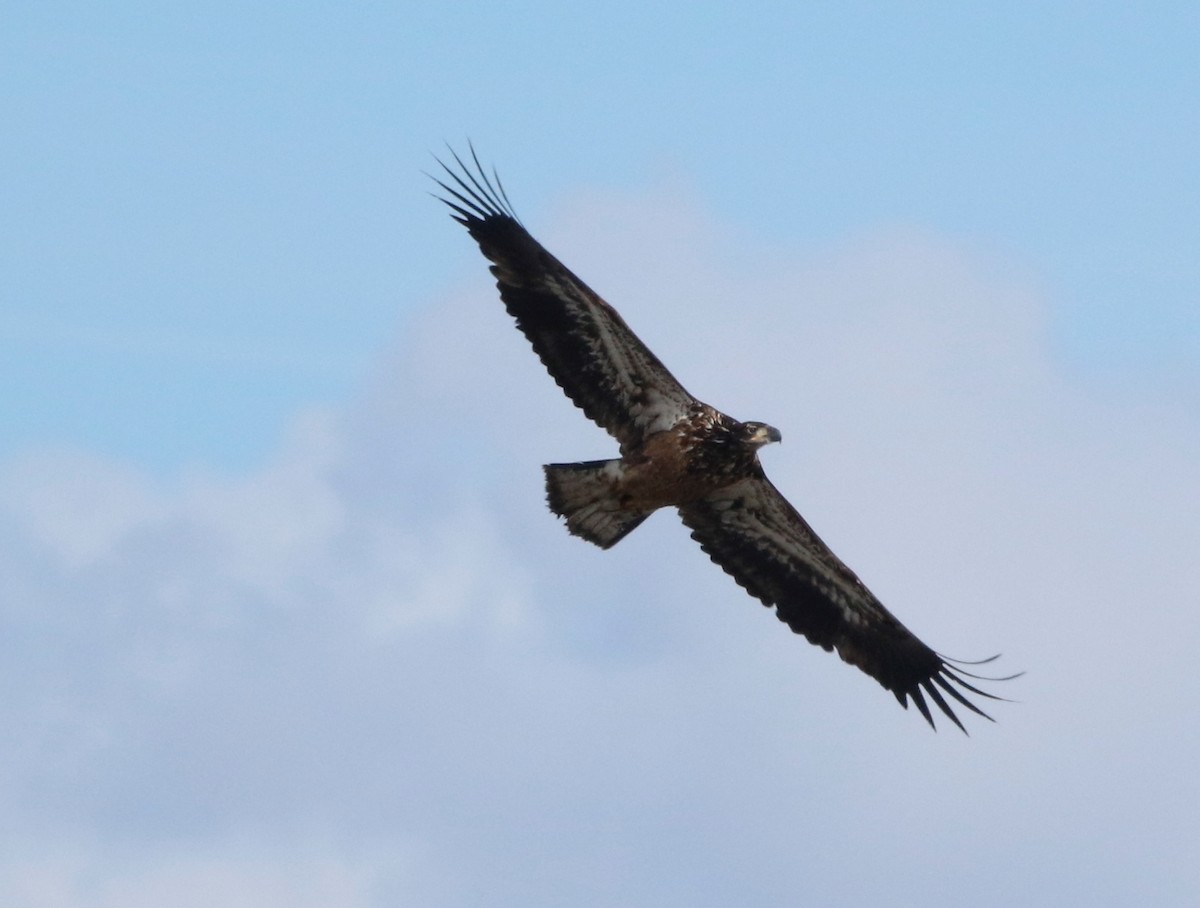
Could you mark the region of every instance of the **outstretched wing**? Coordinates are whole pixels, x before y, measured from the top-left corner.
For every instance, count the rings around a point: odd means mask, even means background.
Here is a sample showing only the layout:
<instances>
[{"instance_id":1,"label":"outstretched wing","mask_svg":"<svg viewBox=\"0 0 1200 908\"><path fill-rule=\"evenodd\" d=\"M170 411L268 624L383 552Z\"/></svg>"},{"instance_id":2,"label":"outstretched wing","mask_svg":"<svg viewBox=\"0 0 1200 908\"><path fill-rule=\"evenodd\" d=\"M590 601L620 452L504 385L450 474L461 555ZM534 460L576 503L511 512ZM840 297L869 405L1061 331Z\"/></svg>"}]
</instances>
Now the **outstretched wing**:
<instances>
[{"instance_id":1,"label":"outstretched wing","mask_svg":"<svg viewBox=\"0 0 1200 908\"><path fill-rule=\"evenodd\" d=\"M934 723L926 695L961 729L966 731L943 694L983 717L991 718L966 698L959 688L992 699L1000 699L973 686L963 676L978 678L933 651L902 625L834 554L764 475L739 481L703 499L679 507L680 515L705 552L751 594L776 610L778 618L813 643L827 650L836 649L841 658L874 678L906 707L909 696L932 727Z\"/></svg>"},{"instance_id":2,"label":"outstretched wing","mask_svg":"<svg viewBox=\"0 0 1200 908\"><path fill-rule=\"evenodd\" d=\"M433 178L447 195L440 197L479 245L497 279L501 298L555 381L585 414L617 439L625 450L651 433L674 426L697 403L610 306L539 244L518 221L498 179L488 179L472 149L472 170L451 150L457 169L439 161L452 183Z\"/></svg>"}]
</instances>

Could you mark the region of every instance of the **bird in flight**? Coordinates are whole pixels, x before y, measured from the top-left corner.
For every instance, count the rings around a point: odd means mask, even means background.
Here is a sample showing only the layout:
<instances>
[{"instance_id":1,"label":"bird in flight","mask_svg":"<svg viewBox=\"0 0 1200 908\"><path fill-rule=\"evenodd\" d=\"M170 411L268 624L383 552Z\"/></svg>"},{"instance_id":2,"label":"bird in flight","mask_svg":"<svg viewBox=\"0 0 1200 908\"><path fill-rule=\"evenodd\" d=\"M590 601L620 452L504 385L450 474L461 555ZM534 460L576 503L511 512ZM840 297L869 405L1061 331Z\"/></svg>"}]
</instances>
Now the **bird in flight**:
<instances>
[{"instance_id":1,"label":"bird in flight","mask_svg":"<svg viewBox=\"0 0 1200 908\"><path fill-rule=\"evenodd\" d=\"M965 733L953 704L991 720L966 694L1000 700L966 680L1010 680L980 676L962 667L980 665L942 657L910 632L824 543L766 476L758 458L759 448L782 439L779 430L762 422L736 420L692 396L629 328L618 312L553 256L521 225L494 170L489 178L472 147L468 165L450 148L453 166L437 159L446 179L432 178L445 194L440 197L489 259L503 303L553 378L575 405L619 442L619 458L544 466L549 508L566 521L567 531L607 550L659 508L674 507L708 557L794 631L874 678L906 708L910 697L929 724L936 728L927 698Z\"/></svg>"}]
</instances>

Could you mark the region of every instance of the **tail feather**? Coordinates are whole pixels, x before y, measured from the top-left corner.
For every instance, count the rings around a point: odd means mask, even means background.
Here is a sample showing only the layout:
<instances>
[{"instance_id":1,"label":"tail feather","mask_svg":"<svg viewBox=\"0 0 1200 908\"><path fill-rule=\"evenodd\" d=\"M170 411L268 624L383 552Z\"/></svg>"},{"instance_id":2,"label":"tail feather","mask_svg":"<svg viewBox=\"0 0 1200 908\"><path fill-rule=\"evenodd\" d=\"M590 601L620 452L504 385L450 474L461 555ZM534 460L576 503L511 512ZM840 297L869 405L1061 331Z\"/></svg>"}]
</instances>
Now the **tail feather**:
<instances>
[{"instance_id":1,"label":"tail feather","mask_svg":"<svg viewBox=\"0 0 1200 908\"><path fill-rule=\"evenodd\" d=\"M641 523L652 512L623 509L613 487L621 475L622 463L619 459L565 464L551 464L544 467L546 477L547 499L550 509L557 515L566 519L568 531L606 549L614 545Z\"/></svg>"}]
</instances>

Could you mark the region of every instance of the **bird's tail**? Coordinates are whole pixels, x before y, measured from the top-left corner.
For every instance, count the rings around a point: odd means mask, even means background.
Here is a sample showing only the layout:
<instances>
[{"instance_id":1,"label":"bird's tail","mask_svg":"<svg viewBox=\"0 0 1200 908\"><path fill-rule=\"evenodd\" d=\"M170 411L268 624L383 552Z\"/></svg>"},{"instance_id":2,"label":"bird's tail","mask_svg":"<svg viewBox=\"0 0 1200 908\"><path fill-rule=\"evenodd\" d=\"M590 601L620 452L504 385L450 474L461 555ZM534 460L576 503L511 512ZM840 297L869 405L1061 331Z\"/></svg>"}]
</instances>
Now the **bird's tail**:
<instances>
[{"instance_id":1,"label":"bird's tail","mask_svg":"<svg viewBox=\"0 0 1200 908\"><path fill-rule=\"evenodd\" d=\"M652 512L623 509L614 490L614 483L620 476L623 465L619 459L565 464L551 464L544 467L546 477L547 499L550 509L557 515L566 519L568 531L606 550L614 545L641 523Z\"/></svg>"}]
</instances>

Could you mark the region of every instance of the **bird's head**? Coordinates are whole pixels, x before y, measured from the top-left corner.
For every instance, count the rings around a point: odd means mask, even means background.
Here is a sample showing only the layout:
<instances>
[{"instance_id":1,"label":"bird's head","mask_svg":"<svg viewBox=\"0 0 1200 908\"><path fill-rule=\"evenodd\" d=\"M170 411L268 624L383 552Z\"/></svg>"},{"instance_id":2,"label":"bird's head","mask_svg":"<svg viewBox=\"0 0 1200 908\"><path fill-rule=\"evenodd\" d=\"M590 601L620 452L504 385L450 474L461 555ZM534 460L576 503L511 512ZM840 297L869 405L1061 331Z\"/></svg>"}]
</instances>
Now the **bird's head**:
<instances>
[{"instance_id":1,"label":"bird's head","mask_svg":"<svg viewBox=\"0 0 1200 908\"><path fill-rule=\"evenodd\" d=\"M743 423L746 443L752 447L757 448L770 443L781 441L781 434L778 429L764 423L751 421Z\"/></svg>"}]
</instances>

